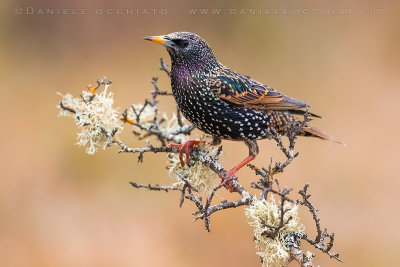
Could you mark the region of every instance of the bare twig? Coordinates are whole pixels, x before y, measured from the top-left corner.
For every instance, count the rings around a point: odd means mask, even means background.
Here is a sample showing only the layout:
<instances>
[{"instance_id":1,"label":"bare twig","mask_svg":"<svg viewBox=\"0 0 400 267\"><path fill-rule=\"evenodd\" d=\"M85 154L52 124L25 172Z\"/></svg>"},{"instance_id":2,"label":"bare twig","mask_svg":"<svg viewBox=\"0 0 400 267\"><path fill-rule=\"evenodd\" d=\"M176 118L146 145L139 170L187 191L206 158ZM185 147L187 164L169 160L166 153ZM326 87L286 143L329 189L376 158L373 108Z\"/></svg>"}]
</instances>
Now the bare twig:
<instances>
[{"instance_id":1,"label":"bare twig","mask_svg":"<svg viewBox=\"0 0 400 267\"><path fill-rule=\"evenodd\" d=\"M309 199L311 195L307 194L307 191L310 184L306 184L303 189L298 192L302 196L302 200L298 200L297 203L306 206L311 214L315 223L317 234L314 240L310 238L306 235L303 236L303 239L316 248L329 255L331 257L341 262L343 261L339 258L339 254L330 252L331 248L333 247L334 237L334 233L330 234L327 231L327 229L321 230L320 221L317 215L317 209L310 203ZM328 243L324 240L328 237L329 239Z\"/></svg>"},{"instance_id":2,"label":"bare twig","mask_svg":"<svg viewBox=\"0 0 400 267\"><path fill-rule=\"evenodd\" d=\"M68 111L72 113L76 114L76 111L73 109L67 106L66 106L61 102L60 101L59 105L61 109Z\"/></svg>"},{"instance_id":3,"label":"bare twig","mask_svg":"<svg viewBox=\"0 0 400 267\"><path fill-rule=\"evenodd\" d=\"M160 58L160 66L161 64L160 70L164 71L168 76L170 76L170 72L167 65L165 64L163 58Z\"/></svg>"},{"instance_id":4,"label":"bare twig","mask_svg":"<svg viewBox=\"0 0 400 267\"><path fill-rule=\"evenodd\" d=\"M144 188L153 191L163 191L168 192L171 190L176 190L180 191L181 189L178 188L172 185L173 186L157 185L159 184L153 185L147 184L149 185L142 184L138 184L134 182L131 181L130 183L133 187L138 188Z\"/></svg>"}]
</instances>

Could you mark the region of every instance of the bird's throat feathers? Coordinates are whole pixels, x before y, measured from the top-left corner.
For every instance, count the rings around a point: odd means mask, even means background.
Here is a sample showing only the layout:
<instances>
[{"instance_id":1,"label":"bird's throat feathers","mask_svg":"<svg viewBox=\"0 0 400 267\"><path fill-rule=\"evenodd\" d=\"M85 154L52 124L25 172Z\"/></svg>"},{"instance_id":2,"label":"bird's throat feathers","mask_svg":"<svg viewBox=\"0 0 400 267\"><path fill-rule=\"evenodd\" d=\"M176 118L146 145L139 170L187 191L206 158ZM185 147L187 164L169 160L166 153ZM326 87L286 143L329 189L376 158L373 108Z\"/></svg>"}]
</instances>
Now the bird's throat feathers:
<instances>
[{"instance_id":1,"label":"bird's throat feathers","mask_svg":"<svg viewBox=\"0 0 400 267\"><path fill-rule=\"evenodd\" d=\"M180 54L170 50L171 49L167 49L170 55L171 59L171 75L175 76L177 79L190 76L196 76L200 73L208 73L213 70L220 67L221 65L212 53L209 55L196 56Z\"/></svg>"}]
</instances>

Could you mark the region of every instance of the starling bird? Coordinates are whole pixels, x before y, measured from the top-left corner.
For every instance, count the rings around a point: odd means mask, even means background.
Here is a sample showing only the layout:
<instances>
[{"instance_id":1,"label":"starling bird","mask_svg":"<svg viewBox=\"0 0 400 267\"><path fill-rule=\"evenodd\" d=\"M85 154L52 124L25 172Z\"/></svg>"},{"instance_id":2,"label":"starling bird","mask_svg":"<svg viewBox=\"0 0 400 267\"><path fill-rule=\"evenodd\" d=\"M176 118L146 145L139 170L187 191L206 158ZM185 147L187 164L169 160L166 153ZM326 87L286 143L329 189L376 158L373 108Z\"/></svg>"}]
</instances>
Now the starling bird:
<instances>
[{"instance_id":1,"label":"starling bird","mask_svg":"<svg viewBox=\"0 0 400 267\"><path fill-rule=\"evenodd\" d=\"M271 138L271 131L283 135L287 134L287 127L291 124L302 123L293 115L304 114L308 107L306 103L286 96L276 90L253 79L248 76L242 75L221 64L216 58L210 46L198 35L188 32L175 32L166 35L158 36L150 36L143 38L165 46L171 58L171 69L170 73L172 92L179 108L184 116L200 130L213 136L213 144L219 144L222 139L244 141L249 149L249 156L233 168L228 171L226 178L234 176L237 171L255 158L259 151L257 143L259 139ZM302 126L296 135L317 137L323 139L332 139L328 135L306 124ZM183 167L182 153L186 153L186 163L190 162L190 150L202 141L189 140L180 145L170 145L180 149L180 159ZM227 184L230 191L234 191L228 179Z\"/></svg>"}]
</instances>

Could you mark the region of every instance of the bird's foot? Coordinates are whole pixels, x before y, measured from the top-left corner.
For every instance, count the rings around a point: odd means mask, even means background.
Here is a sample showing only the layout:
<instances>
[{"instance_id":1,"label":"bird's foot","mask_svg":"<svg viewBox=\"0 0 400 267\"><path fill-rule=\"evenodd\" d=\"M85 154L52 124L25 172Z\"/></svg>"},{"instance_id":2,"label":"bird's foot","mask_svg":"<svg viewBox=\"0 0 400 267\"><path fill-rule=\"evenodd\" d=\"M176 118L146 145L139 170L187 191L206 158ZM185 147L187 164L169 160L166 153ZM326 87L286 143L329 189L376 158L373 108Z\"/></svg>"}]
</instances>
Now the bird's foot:
<instances>
[{"instance_id":1,"label":"bird's foot","mask_svg":"<svg viewBox=\"0 0 400 267\"><path fill-rule=\"evenodd\" d=\"M233 168L227 172L225 177L221 178L221 184L224 183L225 183L224 186L230 193L235 192L235 187L234 189L232 181L237 179L237 177L235 175L237 171L235 168Z\"/></svg>"},{"instance_id":2,"label":"bird's foot","mask_svg":"<svg viewBox=\"0 0 400 267\"><path fill-rule=\"evenodd\" d=\"M192 140L188 140L181 144L168 144L167 147L174 148L179 148L179 156L180 162L182 167L184 167L185 163L183 159L183 153L185 153L186 157L186 164L189 165L190 163L190 155L193 148L193 147L197 146L202 143L206 143L206 141Z\"/></svg>"},{"instance_id":3,"label":"bird's foot","mask_svg":"<svg viewBox=\"0 0 400 267\"><path fill-rule=\"evenodd\" d=\"M237 180L237 178L235 175L237 171L254 159L255 159L255 157L254 155L250 155L237 165L228 171L225 177L222 177L222 179L221 183L223 183L225 182L224 186L230 191L228 192L233 192L235 191L235 187L234 189L232 183L233 180Z\"/></svg>"}]
</instances>

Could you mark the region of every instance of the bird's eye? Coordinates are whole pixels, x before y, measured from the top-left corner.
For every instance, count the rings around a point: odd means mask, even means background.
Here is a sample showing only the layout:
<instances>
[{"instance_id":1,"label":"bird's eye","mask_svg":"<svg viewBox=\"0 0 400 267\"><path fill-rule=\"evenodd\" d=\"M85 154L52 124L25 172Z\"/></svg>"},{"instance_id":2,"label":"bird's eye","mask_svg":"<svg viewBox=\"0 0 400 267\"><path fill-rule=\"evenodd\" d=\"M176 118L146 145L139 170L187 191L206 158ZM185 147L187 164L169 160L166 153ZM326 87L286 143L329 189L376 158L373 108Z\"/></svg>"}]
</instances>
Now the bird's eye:
<instances>
[{"instance_id":1,"label":"bird's eye","mask_svg":"<svg viewBox=\"0 0 400 267\"><path fill-rule=\"evenodd\" d=\"M182 48L186 48L189 44L189 41L182 39L174 39L172 40L178 47Z\"/></svg>"}]
</instances>

